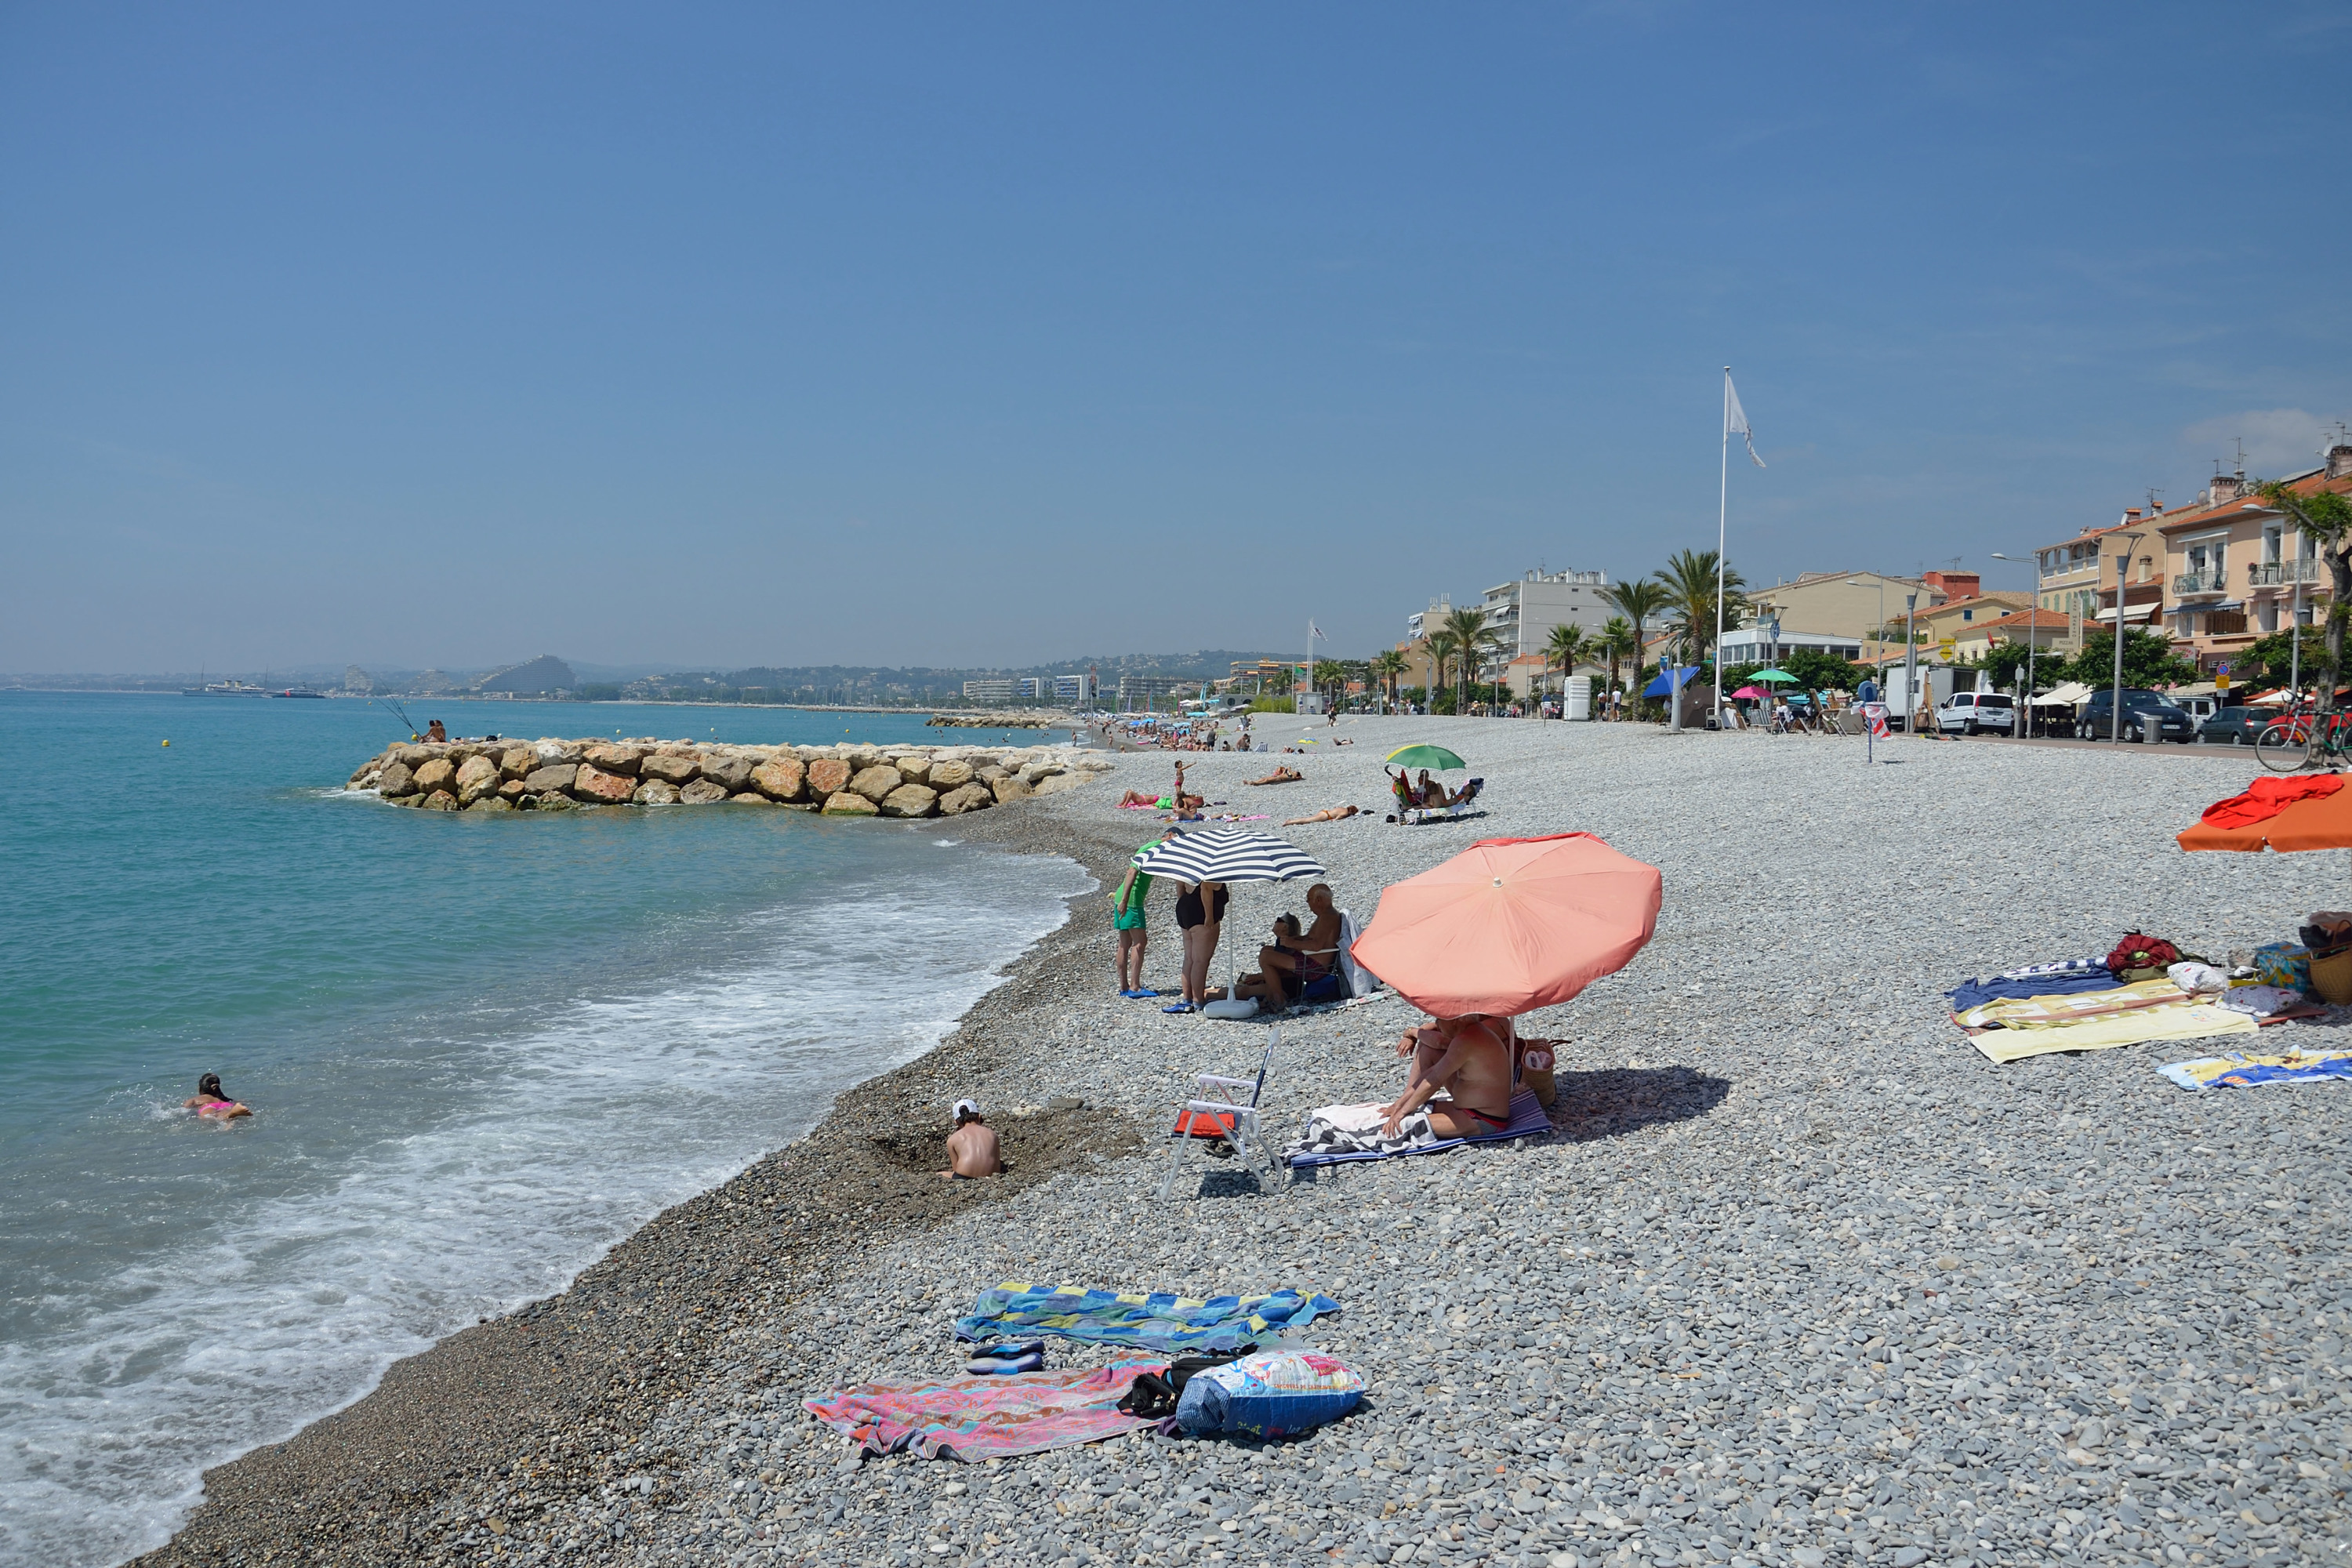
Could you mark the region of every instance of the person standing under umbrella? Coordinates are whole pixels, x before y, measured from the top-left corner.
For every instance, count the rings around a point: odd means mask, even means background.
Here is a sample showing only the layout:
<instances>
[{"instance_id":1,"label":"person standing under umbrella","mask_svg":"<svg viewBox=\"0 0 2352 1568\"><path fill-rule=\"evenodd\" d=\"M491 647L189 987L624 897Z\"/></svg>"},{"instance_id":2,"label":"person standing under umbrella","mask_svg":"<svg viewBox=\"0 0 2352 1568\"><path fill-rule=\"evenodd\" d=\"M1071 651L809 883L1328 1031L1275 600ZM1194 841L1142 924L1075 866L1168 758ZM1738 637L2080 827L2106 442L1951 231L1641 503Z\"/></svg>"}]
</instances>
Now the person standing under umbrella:
<instances>
[{"instance_id":1,"label":"person standing under umbrella","mask_svg":"<svg viewBox=\"0 0 2352 1568\"><path fill-rule=\"evenodd\" d=\"M1207 1000L1207 977L1220 935L1222 919L1229 900L1227 885L1214 880L1188 885L1176 902L1176 914L1183 942L1181 1001L1163 1010L1171 1013L1193 1012Z\"/></svg>"}]
</instances>

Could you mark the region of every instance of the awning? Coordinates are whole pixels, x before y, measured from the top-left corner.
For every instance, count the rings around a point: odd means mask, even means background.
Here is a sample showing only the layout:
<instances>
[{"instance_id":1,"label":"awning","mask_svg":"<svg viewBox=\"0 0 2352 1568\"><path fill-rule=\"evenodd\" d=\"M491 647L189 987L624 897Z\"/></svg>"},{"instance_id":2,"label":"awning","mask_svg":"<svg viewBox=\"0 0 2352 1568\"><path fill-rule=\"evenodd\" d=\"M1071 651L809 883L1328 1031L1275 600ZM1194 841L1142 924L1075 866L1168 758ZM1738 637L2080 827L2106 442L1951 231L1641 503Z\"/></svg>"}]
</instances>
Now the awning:
<instances>
[{"instance_id":1,"label":"awning","mask_svg":"<svg viewBox=\"0 0 2352 1568\"><path fill-rule=\"evenodd\" d=\"M2137 621L2150 621L2160 617L2163 610L2160 601L2152 601L2145 606L2127 606L2129 614L2127 618ZM2111 607L2096 610L2095 619L2105 622L2112 622L2116 616L2116 611Z\"/></svg>"}]
</instances>

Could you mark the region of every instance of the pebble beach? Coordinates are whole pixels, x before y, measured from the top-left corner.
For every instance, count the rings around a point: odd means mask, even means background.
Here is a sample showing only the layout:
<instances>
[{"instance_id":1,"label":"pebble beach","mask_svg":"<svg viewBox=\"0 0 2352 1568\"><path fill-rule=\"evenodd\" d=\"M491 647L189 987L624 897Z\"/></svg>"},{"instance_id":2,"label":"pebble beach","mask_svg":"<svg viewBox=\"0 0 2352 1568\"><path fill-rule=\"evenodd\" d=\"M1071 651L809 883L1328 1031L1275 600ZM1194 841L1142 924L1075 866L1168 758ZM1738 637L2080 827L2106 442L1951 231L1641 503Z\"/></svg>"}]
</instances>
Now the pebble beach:
<instances>
[{"instance_id":1,"label":"pebble beach","mask_svg":"<svg viewBox=\"0 0 2352 1568\"><path fill-rule=\"evenodd\" d=\"M1171 1016L1115 994L1108 891L1157 816L1113 807L1122 789L1166 785L1171 756L1126 752L1085 785L950 821L871 824L1078 858L1098 883L932 1053L844 1095L823 1127L648 1225L564 1291L443 1341L350 1409L209 1474L205 1503L150 1563L1307 1563L1704 1564L2304 1563L2352 1559L2342 1083L2185 1092L2155 1068L2207 1051L2195 1040L1990 1064L1951 1024L1941 993L1969 974L2105 952L2134 927L2210 954L2291 937L2305 914L2347 902L2346 855L2183 855L2170 837L2257 772L2250 752L2072 749L1895 738L1867 765L1863 739L1661 733L1654 725L1368 718L1258 731L1316 741L1298 756L1187 753L1191 786L1320 859L1339 905L1369 921L1380 889L1484 838L1588 830L1664 873L1656 940L1622 972L1521 1027L1562 1041L1551 1132L1515 1142L1291 1175L1186 1153L1172 1200L1157 1200L1172 1109L1196 1072L1252 1072L1272 1042L1268 1125L1287 1132L1312 1105L1389 1098L1400 1079L1391 1043L1418 1016L1391 996L1267 1025ZM1210 1294L1314 1287L1342 1303L1300 1338L1360 1367L1372 1392L1346 1419L1281 1443L1128 1437L989 1465L858 1456L799 1406L839 1383L950 1372L963 1359L950 1325L1004 1279ZM1382 754L1420 740L1457 750L1486 783L1476 815L1418 826L1389 825ZM950 1104L970 1093L1004 1133L1012 1173L991 1183L937 1180ZM1214 973L1222 981L1305 890L1236 886ZM1148 976L1172 993L1178 952L1169 890L1154 892ZM2352 1039L2349 1011L2280 1028L2311 1048ZM1051 1341L1049 1365L1098 1365L1119 1353ZM1285 829L1280 819L1352 802L1367 816ZM1278 759L1304 782L1247 788Z\"/></svg>"}]
</instances>

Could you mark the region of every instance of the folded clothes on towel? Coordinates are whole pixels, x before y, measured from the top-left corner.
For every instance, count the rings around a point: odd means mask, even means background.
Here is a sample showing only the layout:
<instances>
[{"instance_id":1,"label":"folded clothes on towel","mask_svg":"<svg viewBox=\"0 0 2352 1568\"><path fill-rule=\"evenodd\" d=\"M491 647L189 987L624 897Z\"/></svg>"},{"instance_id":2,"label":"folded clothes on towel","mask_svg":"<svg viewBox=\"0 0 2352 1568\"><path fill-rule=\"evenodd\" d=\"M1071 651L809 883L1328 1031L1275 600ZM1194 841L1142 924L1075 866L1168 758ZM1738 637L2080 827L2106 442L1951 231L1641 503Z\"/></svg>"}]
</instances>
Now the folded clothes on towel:
<instances>
[{"instance_id":1,"label":"folded clothes on towel","mask_svg":"<svg viewBox=\"0 0 2352 1568\"><path fill-rule=\"evenodd\" d=\"M2120 1013L2179 1003L2187 999L2187 994L2167 978L2112 986L2105 990L1994 1000L1954 1016L1961 1028L2026 1029L2072 1024Z\"/></svg>"},{"instance_id":2,"label":"folded clothes on towel","mask_svg":"<svg viewBox=\"0 0 2352 1568\"><path fill-rule=\"evenodd\" d=\"M1948 994L1954 1013L1964 1013L1993 1001L2027 999L2039 996L2069 994L2116 989L2120 984L2102 963L2090 969L2029 976L2007 974L1967 979Z\"/></svg>"}]
</instances>

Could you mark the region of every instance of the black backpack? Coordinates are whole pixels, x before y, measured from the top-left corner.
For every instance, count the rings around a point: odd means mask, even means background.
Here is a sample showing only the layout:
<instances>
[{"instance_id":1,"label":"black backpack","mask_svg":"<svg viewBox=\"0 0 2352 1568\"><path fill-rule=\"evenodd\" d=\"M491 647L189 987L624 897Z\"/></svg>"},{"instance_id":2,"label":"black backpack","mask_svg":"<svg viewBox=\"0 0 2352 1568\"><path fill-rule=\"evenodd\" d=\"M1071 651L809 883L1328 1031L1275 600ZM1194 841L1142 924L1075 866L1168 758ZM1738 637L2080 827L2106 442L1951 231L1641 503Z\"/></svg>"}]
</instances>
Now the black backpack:
<instances>
[{"instance_id":1,"label":"black backpack","mask_svg":"<svg viewBox=\"0 0 2352 1568\"><path fill-rule=\"evenodd\" d=\"M1181 1357L1171 1363L1165 1374L1144 1372L1135 1378L1127 1395L1117 1405L1120 1411L1134 1416L1157 1420L1174 1416L1184 1388L1194 1373L1233 1362L1256 1351L1255 1343L1229 1352Z\"/></svg>"}]
</instances>

